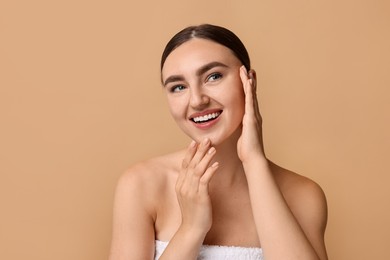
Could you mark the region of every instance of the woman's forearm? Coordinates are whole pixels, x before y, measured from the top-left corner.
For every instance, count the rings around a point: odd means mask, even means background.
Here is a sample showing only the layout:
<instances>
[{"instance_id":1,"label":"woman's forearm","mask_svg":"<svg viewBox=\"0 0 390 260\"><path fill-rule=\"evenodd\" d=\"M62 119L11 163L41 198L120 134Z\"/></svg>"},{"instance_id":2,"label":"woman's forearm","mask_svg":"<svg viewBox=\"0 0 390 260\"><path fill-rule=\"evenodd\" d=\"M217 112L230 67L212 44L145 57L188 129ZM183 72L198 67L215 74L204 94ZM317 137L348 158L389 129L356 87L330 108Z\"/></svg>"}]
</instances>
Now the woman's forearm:
<instances>
[{"instance_id":1,"label":"woman's forearm","mask_svg":"<svg viewBox=\"0 0 390 260\"><path fill-rule=\"evenodd\" d=\"M181 226L170 241L167 247L159 259L160 260L176 260L189 259L187 260L197 259L199 252L201 246L205 237L205 235L197 231L187 230Z\"/></svg>"},{"instance_id":2,"label":"woman's forearm","mask_svg":"<svg viewBox=\"0 0 390 260\"><path fill-rule=\"evenodd\" d=\"M281 259L320 260L316 252L289 208L277 184L266 158L260 158L244 164L244 168L248 182L250 198L257 231L264 253L265 259L270 260L276 259L277 260Z\"/></svg>"}]
</instances>

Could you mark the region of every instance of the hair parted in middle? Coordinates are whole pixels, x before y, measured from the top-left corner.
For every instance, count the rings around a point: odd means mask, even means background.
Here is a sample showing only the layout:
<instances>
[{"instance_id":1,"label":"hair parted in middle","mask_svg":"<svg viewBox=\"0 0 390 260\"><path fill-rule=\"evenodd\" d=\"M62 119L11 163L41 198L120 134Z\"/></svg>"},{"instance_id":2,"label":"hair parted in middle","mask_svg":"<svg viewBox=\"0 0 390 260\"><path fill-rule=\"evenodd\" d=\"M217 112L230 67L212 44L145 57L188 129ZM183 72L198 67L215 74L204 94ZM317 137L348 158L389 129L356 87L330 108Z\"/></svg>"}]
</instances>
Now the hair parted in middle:
<instances>
[{"instance_id":1,"label":"hair parted in middle","mask_svg":"<svg viewBox=\"0 0 390 260\"><path fill-rule=\"evenodd\" d=\"M249 55L244 45L240 39L231 31L223 27L209 24L202 24L197 26L190 26L185 28L172 37L170 41L167 44L163 52L161 59L160 70L162 71L165 61L171 52L184 43L194 38L198 38L203 39L210 40L217 43L222 45L230 49L233 53L242 63L249 72L250 68L250 60Z\"/></svg>"}]
</instances>

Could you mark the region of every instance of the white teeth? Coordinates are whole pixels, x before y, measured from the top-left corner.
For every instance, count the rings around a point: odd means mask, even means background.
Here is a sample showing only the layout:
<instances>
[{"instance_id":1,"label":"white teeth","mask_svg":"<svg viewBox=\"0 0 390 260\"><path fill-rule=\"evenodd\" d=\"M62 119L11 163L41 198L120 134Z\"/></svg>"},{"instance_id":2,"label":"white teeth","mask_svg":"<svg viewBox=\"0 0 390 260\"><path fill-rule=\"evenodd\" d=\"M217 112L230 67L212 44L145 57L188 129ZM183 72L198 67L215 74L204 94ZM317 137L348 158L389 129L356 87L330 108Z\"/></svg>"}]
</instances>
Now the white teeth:
<instances>
[{"instance_id":1,"label":"white teeth","mask_svg":"<svg viewBox=\"0 0 390 260\"><path fill-rule=\"evenodd\" d=\"M217 113L213 113L206 115L193 118L194 122L198 123L199 122L203 122L208 120L213 119L219 116L220 114L220 112L215 112Z\"/></svg>"}]
</instances>

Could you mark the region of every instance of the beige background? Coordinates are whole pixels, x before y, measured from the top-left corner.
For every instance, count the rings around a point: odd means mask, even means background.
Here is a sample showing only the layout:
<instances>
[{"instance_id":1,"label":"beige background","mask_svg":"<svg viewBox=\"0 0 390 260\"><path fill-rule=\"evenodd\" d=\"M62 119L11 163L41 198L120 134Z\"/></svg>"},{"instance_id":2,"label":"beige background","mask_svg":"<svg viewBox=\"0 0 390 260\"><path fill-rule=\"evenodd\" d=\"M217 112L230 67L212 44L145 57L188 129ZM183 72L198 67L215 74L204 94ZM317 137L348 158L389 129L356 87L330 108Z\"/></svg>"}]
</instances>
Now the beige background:
<instances>
[{"instance_id":1,"label":"beige background","mask_svg":"<svg viewBox=\"0 0 390 260\"><path fill-rule=\"evenodd\" d=\"M265 143L268 157L283 166L307 176L320 183L327 195L329 207L329 222L326 238L330 259L390 259L389 243L390 195L389 183L390 125L390 2L365 0L337 1L248 1L107 1L22 1L0 0L0 259L94 260L107 258L111 233L111 208L116 180L126 167L136 161L183 147L188 141L170 118L159 82L159 58L165 44L172 35L184 26L206 22L219 24L232 29L246 44L259 75L261 108L264 119Z\"/></svg>"}]
</instances>

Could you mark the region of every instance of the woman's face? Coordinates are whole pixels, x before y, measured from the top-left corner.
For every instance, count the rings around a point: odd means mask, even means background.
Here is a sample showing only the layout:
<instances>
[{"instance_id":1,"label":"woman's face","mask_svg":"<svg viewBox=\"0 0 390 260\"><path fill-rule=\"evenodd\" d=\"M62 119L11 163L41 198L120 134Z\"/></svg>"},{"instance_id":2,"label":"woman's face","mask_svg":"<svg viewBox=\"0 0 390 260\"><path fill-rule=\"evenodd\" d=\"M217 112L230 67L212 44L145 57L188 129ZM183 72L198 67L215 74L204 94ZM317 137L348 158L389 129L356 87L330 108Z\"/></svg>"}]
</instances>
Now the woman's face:
<instances>
[{"instance_id":1,"label":"woman's face","mask_svg":"<svg viewBox=\"0 0 390 260\"><path fill-rule=\"evenodd\" d=\"M194 38L176 48L167 58L162 70L162 79L168 102L170 111L177 124L189 137L198 142L208 137L214 145L218 145L229 137L240 127L244 113L244 94L241 80L239 74L239 68L243 65L230 50L224 46L209 40Z\"/></svg>"}]
</instances>

